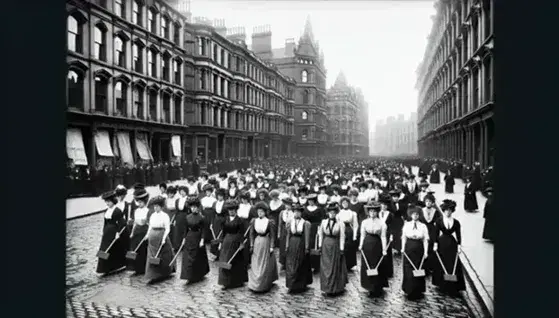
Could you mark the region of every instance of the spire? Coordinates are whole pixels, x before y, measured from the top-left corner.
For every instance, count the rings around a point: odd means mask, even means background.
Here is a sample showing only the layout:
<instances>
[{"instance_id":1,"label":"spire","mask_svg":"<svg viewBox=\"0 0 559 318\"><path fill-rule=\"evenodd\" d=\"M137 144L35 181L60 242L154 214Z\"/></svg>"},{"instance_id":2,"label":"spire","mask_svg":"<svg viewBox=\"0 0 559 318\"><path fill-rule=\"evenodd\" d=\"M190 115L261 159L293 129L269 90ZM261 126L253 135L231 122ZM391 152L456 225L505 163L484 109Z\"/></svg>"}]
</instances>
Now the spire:
<instances>
[{"instance_id":1,"label":"spire","mask_svg":"<svg viewBox=\"0 0 559 318\"><path fill-rule=\"evenodd\" d=\"M343 71L340 71L340 72L337 77L334 86L337 87L343 87L347 86L347 80Z\"/></svg>"},{"instance_id":2,"label":"spire","mask_svg":"<svg viewBox=\"0 0 559 318\"><path fill-rule=\"evenodd\" d=\"M310 15L308 15L306 20L303 34L302 39L308 40L308 41L312 43L314 40L310 18Z\"/></svg>"}]
</instances>

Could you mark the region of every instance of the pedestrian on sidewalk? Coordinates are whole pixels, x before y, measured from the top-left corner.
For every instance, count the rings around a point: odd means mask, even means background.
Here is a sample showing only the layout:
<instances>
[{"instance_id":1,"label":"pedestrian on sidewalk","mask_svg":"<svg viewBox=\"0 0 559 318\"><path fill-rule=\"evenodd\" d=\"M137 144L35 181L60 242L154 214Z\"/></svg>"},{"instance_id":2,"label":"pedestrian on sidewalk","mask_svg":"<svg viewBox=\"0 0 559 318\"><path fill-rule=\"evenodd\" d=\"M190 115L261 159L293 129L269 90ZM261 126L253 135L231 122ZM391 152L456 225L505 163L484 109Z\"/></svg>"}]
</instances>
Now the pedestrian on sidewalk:
<instances>
[{"instance_id":1,"label":"pedestrian on sidewalk","mask_svg":"<svg viewBox=\"0 0 559 318\"><path fill-rule=\"evenodd\" d=\"M372 276L367 276L367 270L376 267L380 260L387 255L387 227L384 221L379 217L379 213L381 206L377 202L373 202L365 207L368 213L368 218L361 223L359 249L362 253L361 258L361 265L360 278L361 286L368 291L370 297L379 296L382 292L384 287L388 287L388 278L384 270L379 270L378 275Z\"/></svg>"},{"instance_id":2,"label":"pedestrian on sidewalk","mask_svg":"<svg viewBox=\"0 0 559 318\"><path fill-rule=\"evenodd\" d=\"M105 275L124 269L126 265L126 247L119 233L126 225L126 222L122 211L116 206L117 202L117 199L115 191L110 191L103 194L102 199L106 202L107 208L104 214L104 221L103 232L99 249L101 251L107 251L110 254L107 260L100 258L99 257L96 272ZM109 250L107 250L115 238L116 240Z\"/></svg>"},{"instance_id":3,"label":"pedestrian on sidewalk","mask_svg":"<svg viewBox=\"0 0 559 318\"><path fill-rule=\"evenodd\" d=\"M130 246L129 251L136 251L137 254L135 260L128 260L127 269L134 272L137 275L142 275L145 273L147 257L147 234L149 226L147 225L149 209L147 203L149 199L149 195L145 189L141 188L134 191L134 199L137 205L137 207L133 213L134 215L133 224L130 236Z\"/></svg>"},{"instance_id":4,"label":"pedestrian on sidewalk","mask_svg":"<svg viewBox=\"0 0 559 318\"><path fill-rule=\"evenodd\" d=\"M476 188L472 181L472 176L467 176L466 181L464 192L464 210L467 212L477 212L478 208L478 206L476 194Z\"/></svg>"},{"instance_id":5,"label":"pedestrian on sidewalk","mask_svg":"<svg viewBox=\"0 0 559 318\"><path fill-rule=\"evenodd\" d=\"M433 164L432 169L430 172L430 177L429 182L432 184L439 184L440 182L440 172L437 164Z\"/></svg>"},{"instance_id":6,"label":"pedestrian on sidewalk","mask_svg":"<svg viewBox=\"0 0 559 318\"><path fill-rule=\"evenodd\" d=\"M405 254L403 260L403 276L402 289L410 299L416 299L422 296L426 289L424 276L420 277L415 277L413 273L415 269L422 269L421 266L427 258L429 235L427 226L418 220L422 210L418 207L414 207L410 212L412 219L410 222L406 222L402 230L402 248L401 253Z\"/></svg>"},{"instance_id":7,"label":"pedestrian on sidewalk","mask_svg":"<svg viewBox=\"0 0 559 318\"><path fill-rule=\"evenodd\" d=\"M445 193L451 194L454 193L454 189L455 181L453 173L451 170L452 169L448 169L444 178L445 184Z\"/></svg>"},{"instance_id":8,"label":"pedestrian on sidewalk","mask_svg":"<svg viewBox=\"0 0 559 318\"><path fill-rule=\"evenodd\" d=\"M458 256L461 251L461 226L459 221L453 218L452 214L454 213L456 206L456 201L446 199L441 206L444 216L436 222L437 240L434 245L433 250L438 253L440 260L435 264L432 279L433 284L438 287L444 292L453 295L457 295L460 291L465 290L465 283L462 265ZM456 275L456 282L444 280L444 274Z\"/></svg>"},{"instance_id":9,"label":"pedestrian on sidewalk","mask_svg":"<svg viewBox=\"0 0 559 318\"><path fill-rule=\"evenodd\" d=\"M494 241L495 216L496 217L494 208L493 189L492 187L487 187L485 190L485 195L487 196L487 200L484 207L484 217L485 219L483 231L483 238L490 241Z\"/></svg>"},{"instance_id":10,"label":"pedestrian on sidewalk","mask_svg":"<svg viewBox=\"0 0 559 318\"><path fill-rule=\"evenodd\" d=\"M174 270L174 265L170 267L170 262L174 256L171 241L169 237L170 231L170 220L168 215L162 210L165 205L165 198L161 196L158 196L152 199L151 204L154 210L149 219L148 240L148 260L151 258L159 258L161 262L157 265L153 265L148 262L146 264L145 278L147 279L148 283L154 283L160 281L169 277Z\"/></svg>"},{"instance_id":11,"label":"pedestrian on sidewalk","mask_svg":"<svg viewBox=\"0 0 559 318\"><path fill-rule=\"evenodd\" d=\"M204 242L204 230L207 226L205 218L201 213L201 204L199 198L195 196L191 196L188 201L189 209L191 213L187 215L186 220L184 234L184 242L185 242L182 254L182 264L180 278L186 281L187 284L198 282L203 279L206 274L210 271L206 249Z\"/></svg>"}]
</instances>

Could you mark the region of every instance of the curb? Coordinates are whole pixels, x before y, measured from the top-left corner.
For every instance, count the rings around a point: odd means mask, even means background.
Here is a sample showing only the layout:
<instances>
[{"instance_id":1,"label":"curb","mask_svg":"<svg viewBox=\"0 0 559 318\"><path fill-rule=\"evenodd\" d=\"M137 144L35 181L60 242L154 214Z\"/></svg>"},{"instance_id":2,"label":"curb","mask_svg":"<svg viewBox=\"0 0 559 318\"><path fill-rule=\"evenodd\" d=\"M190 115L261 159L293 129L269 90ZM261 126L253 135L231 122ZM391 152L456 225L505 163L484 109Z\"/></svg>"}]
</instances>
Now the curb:
<instances>
[{"instance_id":1,"label":"curb","mask_svg":"<svg viewBox=\"0 0 559 318\"><path fill-rule=\"evenodd\" d=\"M480 279L477 273L471 264L464 252L461 252L459 256L461 262L463 266L465 277L480 304L481 304L483 313L483 317L487 317L491 318L494 317L494 302L486 289Z\"/></svg>"}]
</instances>

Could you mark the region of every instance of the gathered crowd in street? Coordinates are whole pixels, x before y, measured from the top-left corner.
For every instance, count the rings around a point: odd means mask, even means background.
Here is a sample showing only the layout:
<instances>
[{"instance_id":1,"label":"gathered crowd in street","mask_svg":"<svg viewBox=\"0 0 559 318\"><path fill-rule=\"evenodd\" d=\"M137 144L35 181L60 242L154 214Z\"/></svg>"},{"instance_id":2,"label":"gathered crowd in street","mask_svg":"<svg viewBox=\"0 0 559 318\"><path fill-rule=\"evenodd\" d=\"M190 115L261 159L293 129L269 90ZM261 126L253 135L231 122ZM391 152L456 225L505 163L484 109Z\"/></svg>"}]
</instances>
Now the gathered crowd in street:
<instances>
[{"instance_id":1,"label":"gathered crowd in street","mask_svg":"<svg viewBox=\"0 0 559 318\"><path fill-rule=\"evenodd\" d=\"M127 270L144 276L151 285L169 278L178 271L181 280L191 285L204 278L210 270L209 262L215 261L219 270L218 283L224 290L246 286L253 292L264 293L270 290L279 279L279 271L285 271L285 287L292 293L303 292L317 278L320 282L320 289L325 295L334 296L344 292L349 275L359 275L361 285L373 298L381 295L389 283L399 283L405 294L412 299L422 297L428 279L448 295L456 295L465 288L464 274L459 257L462 227L453 214L457 207L456 201L445 198L436 198L429 184L444 183L446 193L454 193L454 178L465 179L464 210L468 212L484 211L486 221L483 237L492 241L494 223L492 219L492 168L482 172L478 163L469 168L457 161L434 159L404 158L324 158L284 157L265 160L230 160L203 173L197 162L172 165L156 177L115 178L110 183L104 182L102 198L107 204L98 256L97 273L104 275L115 274ZM484 208L477 205L476 191L480 191L489 198ZM150 196L145 185L159 185L160 195ZM396 270L403 270L403 282L394 282L392 278ZM403 258L403 269L394 268L393 261L395 257ZM133 199L129 202L125 199L129 188L133 189ZM417 176L412 173L412 166L420 167ZM209 173L219 173L217 178L209 177ZM113 190L108 190L109 184L116 184ZM233 169L236 174L227 176Z\"/></svg>"}]
</instances>

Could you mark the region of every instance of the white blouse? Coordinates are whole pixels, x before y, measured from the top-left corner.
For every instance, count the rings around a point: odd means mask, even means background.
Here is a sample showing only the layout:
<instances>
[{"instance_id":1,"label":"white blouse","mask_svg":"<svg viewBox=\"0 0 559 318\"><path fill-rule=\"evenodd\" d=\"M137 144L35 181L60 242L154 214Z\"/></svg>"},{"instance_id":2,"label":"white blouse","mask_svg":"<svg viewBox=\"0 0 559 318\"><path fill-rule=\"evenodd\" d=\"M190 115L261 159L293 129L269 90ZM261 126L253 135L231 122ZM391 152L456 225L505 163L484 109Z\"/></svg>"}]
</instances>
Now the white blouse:
<instances>
[{"instance_id":1,"label":"white blouse","mask_svg":"<svg viewBox=\"0 0 559 318\"><path fill-rule=\"evenodd\" d=\"M262 234L266 231L269 221L268 219L264 217L265 218L256 218L254 222L254 228L257 233Z\"/></svg>"},{"instance_id":2,"label":"white blouse","mask_svg":"<svg viewBox=\"0 0 559 318\"><path fill-rule=\"evenodd\" d=\"M288 194L284 192L282 192L281 194L280 192L279 199L281 200L285 200L283 199L289 198L289 194Z\"/></svg>"},{"instance_id":3,"label":"white blouse","mask_svg":"<svg viewBox=\"0 0 559 318\"><path fill-rule=\"evenodd\" d=\"M326 204L328 200L328 195L326 194L320 194L317 196L317 200L319 204Z\"/></svg>"},{"instance_id":4,"label":"white blouse","mask_svg":"<svg viewBox=\"0 0 559 318\"><path fill-rule=\"evenodd\" d=\"M402 239L408 238L413 239L427 240L429 239L429 235L428 230L426 225L418 221L410 221L405 223L402 229Z\"/></svg>"},{"instance_id":5,"label":"white blouse","mask_svg":"<svg viewBox=\"0 0 559 318\"><path fill-rule=\"evenodd\" d=\"M149 210L147 207L142 207L144 208L137 208L135 211L134 218L134 222L138 225L145 225L147 221L147 218Z\"/></svg>"},{"instance_id":6,"label":"white blouse","mask_svg":"<svg viewBox=\"0 0 559 318\"><path fill-rule=\"evenodd\" d=\"M175 209L175 206L177 198L168 198L167 197L166 202L167 209Z\"/></svg>"},{"instance_id":7,"label":"white blouse","mask_svg":"<svg viewBox=\"0 0 559 318\"><path fill-rule=\"evenodd\" d=\"M286 224L287 224L292 220L294 216L294 212L286 209L282 211L282 221Z\"/></svg>"},{"instance_id":8,"label":"white blouse","mask_svg":"<svg viewBox=\"0 0 559 318\"><path fill-rule=\"evenodd\" d=\"M306 198L302 198L302 197L298 199L298 200L301 205L305 205L307 203L307 199Z\"/></svg>"},{"instance_id":9,"label":"white blouse","mask_svg":"<svg viewBox=\"0 0 559 318\"><path fill-rule=\"evenodd\" d=\"M217 214L221 214L224 203L224 201L216 201L215 205L216 203L215 209Z\"/></svg>"},{"instance_id":10,"label":"white blouse","mask_svg":"<svg viewBox=\"0 0 559 318\"><path fill-rule=\"evenodd\" d=\"M111 208L108 208L105 213L104 216L105 219L111 219L112 217L112 215L114 211L117 206L116 205Z\"/></svg>"},{"instance_id":11,"label":"white blouse","mask_svg":"<svg viewBox=\"0 0 559 318\"><path fill-rule=\"evenodd\" d=\"M228 187L228 182L227 180L223 180L219 182L219 184L220 188L227 189Z\"/></svg>"},{"instance_id":12,"label":"white blouse","mask_svg":"<svg viewBox=\"0 0 559 318\"><path fill-rule=\"evenodd\" d=\"M185 205L187 200L187 197L182 197L178 198L178 209L183 210L184 210Z\"/></svg>"},{"instance_id":13,"label":"white blouse","mask_svg":"<svg viewBox=\"0 0 559 318\"><path fill-rule=\"evenodd\" d=\"M149 229L159 228L163 228L165 229L164 236L166 238L170 231L170 220L168 214L161 211L160 212L156 212L152 214L149 220Z\"/></svg>"},{"instance_id":14,"label":"white blouse","mask_svg":"<svg viewBox=\"0 0 559 318\"><path fill-rule=\"evenodd\" d=\"M211 208L213 205L217 200L211 196L207 196L201 199L201 204L203 208Z\"/></svg>"},{"instance_id":15,"label":"white blouse","mask_svg":"<svg viewBox=\"0 0 559 318\"><path fill-rule=\"evenodd\" d=\"M257 189L251 188L250 190L249 188L249 193L251 198L254 199L256 198L257 194Z\"/></svg>"},{"instance_id":16,"label":"white blouse","mask_svg":"<svg viewBox=\"0 0 559 318\"><path fill-rule=\"evenodd\" d=\"M342 198L338 195L333 195L330 197L330 201L333 202L339 203L341 199Z\"/></svg>"},{"instance_id":17,"label":"white blouse","mask_svg":"<svg viewBox=\"0 0 559 318\"><path fill-rule=\"evenodd\" d=\"M379 217L385 224L387 219L390 214L391 213L387 210L383 211L380 211L379 213Z\"/></svg>"},{"instance_id":18,"label":"white blouse","mask_svg":"<svg viewBox=\"0 0 559 318\"><path fill-rule=\"evenodd\" d=\"M270 209L275 210L277 209L283 204L281 200L277 200L277 201L272 200L271 202L270 200Z\"/></svg>"},{"instance_id":19,"label":"white blouse","mask_svg":"<svg viewBox=\"0 0 559 318\"><path fill-rule=\"evenodd\" d=\"M368 197L366 192L360 192L358 195L357 200L358 198L358 202L364 203L368 201L369 198Z\"/></svg>"},{"instance_id":20,"label":"white blouse","mask_svg":"<svg viewBox=\"0 0 559 318\"><path fill-rule=\"evenodd\" d=\"M249 217L250 211L252 206L248 203L242 203L238 205L240 206L239 207L237 211L237 216L241 217L239 218L248 219Z\"/></svg>"},{"instance_id":21,"label":"white blouse","mask_svg":"<svg viewBox=\"0 0 559 318\"><path fill-rule=\"evenodd\" d=\"M235 188L230 188L228 192L230 197L234 197L236 194L237 189Z\"/></svg>"},{"instance_id":22,"label":"white blouse","mask_svg":"<svg viewBox=\"0 0 559 318\"><path fill-rule=\"evenodd\" d=\"M301 218L297 219L293 218L291 221L290 226L291 233L296 234L300 234L302 233L304 229L304 224L305 222L306 221Z\"/></svg>"}]
</instances>

